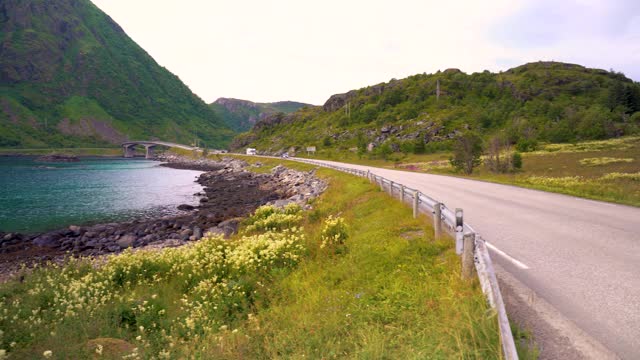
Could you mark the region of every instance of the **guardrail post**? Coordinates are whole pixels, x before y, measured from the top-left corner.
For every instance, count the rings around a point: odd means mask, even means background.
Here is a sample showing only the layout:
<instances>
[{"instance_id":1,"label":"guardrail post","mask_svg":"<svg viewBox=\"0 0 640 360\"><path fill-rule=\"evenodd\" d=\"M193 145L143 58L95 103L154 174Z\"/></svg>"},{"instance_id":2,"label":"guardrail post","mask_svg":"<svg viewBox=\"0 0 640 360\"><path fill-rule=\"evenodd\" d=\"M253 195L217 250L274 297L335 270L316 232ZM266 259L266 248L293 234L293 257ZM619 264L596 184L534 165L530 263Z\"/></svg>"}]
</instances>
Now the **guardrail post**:
<instances>
[{"instance_id":1,"label":"guardrail post","mask_svg":"<svg viewBox=\"0 0 640 360\"><path fill-rule=\"evenodd\" d=\"M384 190L384 179L380 177L379 176L379 180L380 190L384 192L385 188Z\"/></svg>"},{"instance_id":2,"label":"guardrail post","mask_svg":"<svg viewBox=\"0 0 640 360\"><path fill-rule=\"evenodd\" d=\"M401 198L401 202L404 203L405 199L405 189L404 185L400 185L401 187L401 196L400 194Z\"/></svg>"},{"instance_id":3,"label":"guardrail post","mask_svg":"<svg viewBox=\"0 0 640 360\"><path fill-rule=\"evenodd\" d=\"M474 258L475 248L475 233L468 233L463 236L462 266L461 277L464 279L473 279L474 271L473 273L475 262Z\"/></svg>"},{"instance_id":4,"label":"guardrail post","mask_svg":"<svg viewBox=\"0 0 640 360\"><path fill-rule=\"evenodd\" d=\"M389 186L389 193L391 196L392 198L393 196L393 190L394 182L392 181L390 181Z\"/></svg>"},{"instance_id":5,"label":"guardrail post","mask_svg":"<svg viewBox=\"0 0 640 360\"><path fill-rule=\"evenodd\" d=\"M442 204L438 202L434 205L433 221L434 223L434 235L436 240L440 239L442 235L442 223L441 210Z\"/></svg>"},{"instance_id":6,"label":"guardrail post","mask_svg":"<svg viewBox=\"0 0 640 360\"><path fill-rule=\"evenodd\" d=\"M367 178L370 182L371 180L371 175L370 170L367 170L366 175Z\"/></svg>"},{"instance_id":7,"label":"guardrail post","mask_svg":"<svg viewBox=\"0 0 640 360\"><path fill-rule=\"evenodd\" d=\"M461 256L463 249L463 231L464 227L463 220L463 210L460 208L456 208L455 213L456 219L455 230L454 228L456 235L456 253Z\"/></svg>"},{"instance_id":8,"label":"guardrail post","mask_svg":"<svg viewBox=\"0 0 640 360\"><path fill-rule=\"evenodd\" d=\"M419 194L421 194L417 191L415 191L413 195L413 217L417 219L419 207Z\"/></svg>"}]
</instances>

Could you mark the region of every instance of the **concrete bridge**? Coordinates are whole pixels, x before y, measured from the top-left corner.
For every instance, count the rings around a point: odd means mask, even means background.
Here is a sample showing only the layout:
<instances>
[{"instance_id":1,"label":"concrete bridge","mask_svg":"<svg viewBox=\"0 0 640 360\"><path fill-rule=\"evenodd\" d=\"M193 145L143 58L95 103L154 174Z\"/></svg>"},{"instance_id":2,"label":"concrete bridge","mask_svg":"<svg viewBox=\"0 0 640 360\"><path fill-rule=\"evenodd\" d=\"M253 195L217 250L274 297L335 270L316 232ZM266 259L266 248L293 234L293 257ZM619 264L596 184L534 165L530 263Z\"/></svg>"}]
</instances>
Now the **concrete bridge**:
<instances>
[{"instance_id":1,"label":"concrete bridge","mask_svg":"<svg viewBox=\"0 0 640 360\"><path fill-rule=\"evenodd\" d=\"M197 150L198 148L185 145L167 142L159 141L129 141L122 144L123 149L125 158L130 158L134 157L135 153L135 146L144 146L146 151L145 158L149 159L154 157L154 148L157 146L163 146L170 147L179 148L192 151L193 150Z\"/></svg>"}]
</instances>

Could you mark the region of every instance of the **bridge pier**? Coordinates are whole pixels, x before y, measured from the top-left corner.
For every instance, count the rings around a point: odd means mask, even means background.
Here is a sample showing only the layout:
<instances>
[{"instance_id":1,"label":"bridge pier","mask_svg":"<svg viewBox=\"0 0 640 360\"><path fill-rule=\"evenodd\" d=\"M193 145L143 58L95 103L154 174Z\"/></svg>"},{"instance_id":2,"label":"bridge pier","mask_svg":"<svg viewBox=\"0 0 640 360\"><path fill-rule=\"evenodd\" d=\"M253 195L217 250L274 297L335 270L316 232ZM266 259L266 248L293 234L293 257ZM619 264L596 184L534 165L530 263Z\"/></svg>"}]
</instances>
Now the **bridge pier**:
<instances>
[{"instance_id":1,"label":"bridge pier","mask_svg":"<svg viewBox=\"0 0 640 360\"><path fill-rule=\"evenodd\" d=\"M136 145L123 145L124 155L125 158L133 158L135 155L135 150L134 146Z\"/></svg>"},{"instance_id":2,"label":"bridge pier","mask_svg":"<svg viewBox=\"0 0 640 360\"><path fill-rule=\"evenodd\" d=\"M156 145L152 144L148 145L144 145L146 150L146 154L145 157L146 159L150 159L154 158L154 149Z\"/></svg>"}]
</instances>

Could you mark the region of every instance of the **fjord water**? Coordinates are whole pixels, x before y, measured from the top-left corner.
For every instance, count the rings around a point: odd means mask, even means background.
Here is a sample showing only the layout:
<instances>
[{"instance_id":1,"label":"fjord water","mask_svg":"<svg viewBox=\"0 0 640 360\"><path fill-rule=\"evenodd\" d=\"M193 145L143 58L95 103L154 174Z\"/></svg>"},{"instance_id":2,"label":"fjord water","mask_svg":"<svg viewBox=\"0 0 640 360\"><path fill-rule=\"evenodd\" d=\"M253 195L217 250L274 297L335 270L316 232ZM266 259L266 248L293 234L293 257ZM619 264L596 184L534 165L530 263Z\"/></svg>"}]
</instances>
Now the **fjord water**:
<instances>
[{"instance_id":1,"label":"fjord water","mask_svg":"<svg viewBox=\"0 0 640 360\"><path fill-rule=\"evenodd\" d=\"M177 214L177 206L181 204L197 204L197 199L193 194L203 188L193 180L202 172L197 171L173 169L159 166L160 162L140 159L98 158L86 158L79 162L69 163L41 163L30 157L0 157L0 231L30 233L39 232L61 228L73 224L79 224L123 221Z\"/></svg>"}]
</instances>

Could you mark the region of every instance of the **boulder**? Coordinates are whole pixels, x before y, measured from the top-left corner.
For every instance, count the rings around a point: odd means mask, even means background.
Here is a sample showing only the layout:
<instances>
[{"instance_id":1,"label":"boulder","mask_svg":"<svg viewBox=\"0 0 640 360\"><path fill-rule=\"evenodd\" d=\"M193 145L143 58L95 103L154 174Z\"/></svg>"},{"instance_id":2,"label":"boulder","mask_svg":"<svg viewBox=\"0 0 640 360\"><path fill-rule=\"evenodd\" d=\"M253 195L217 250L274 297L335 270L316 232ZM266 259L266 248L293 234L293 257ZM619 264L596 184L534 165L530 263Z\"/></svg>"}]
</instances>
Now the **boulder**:
<instances>
[{"instance_id":1,"label":"boulder","mask_svg":"<svg viewBox=\"0 0 640 360\"><path fill-rule=\"evenodd\" d=\"M116 242L117 245L122 249L130 247L133 245L137 238L136 236L131 234L127 234L119 238Z\"/></svg>"},{"instance_id":2,"label":"boulder","mask_svg":"<svg viewBox=\"0 0 640 360\"><path fill-rule=\"evenodd\" d=\"M129 355L134 352L136 346L120 339L112 338L98 338L87 341L86 348L89 354L93 354L93 358L97 359L102 358L121 358Z\"/></svg>"},{"instance_id":3,"label":"boulder","mask_svg":"<svg viewBox=\"0 0 640 360\"><path fill-rule=\"evenodd\" d=\"M195 209L195 207L191 205L186 204L182 204L177 207L178 210L189 211L191 211Z\"/></svg>"},{"instance_id":4,"label":"boulder","mask_svg":"<svg viewBox=\"0 0 640 360\"><path fill-rule=\"evenodd\" d=\"M227 238L236 233L237 233L239 225L242 219L240 218L234 218L232 219L226 220L218 224L218 228L222 229L224 234L224 237Z\"/></svg>"},{"instance_id":5,"label":"boulder","mask_svg":"<svg viewBox=\"0 0 640 360\"><path fill-rule=\"evenodd\" d=\"M77 225L70 225L69 227L69 231L71 231L74 235L78 236L82 230L82 227L81 227Z\"/></svg>"},{"instance_id":6,"label":"boulder","mask_svg":"<svg viewBox=\"0 0 640 360\"><path fill-rule=\"evenodd\" d=\"M221 228L217 227L213 227L211 228L210 228L206 231L205 236L215 236L220 235L224 236L225 235L225 231Z\"/></svg>"},{"instance_id":7,"label":"boulder","mask_svg":"<svg viewBox=\"0 0 640 360\"><path fill-rule=\"evenodd\" d=\"M37 237L33 240L33 244L37 246L44 247L54 248L60 246L60 241L59 243L60 236L56 234L44 234Z\"/></svg>"},{"instance_id":8,"label":"boulder","mask_svg":"<svg viewBox=\"0 0 640 360\"><path fill-rule=\"evenodd\" d=\"M193 234L194 240L198 240L202 238L203 236L202 230L201 228L196 226L193 230Z\"/></svg>"}]
</instances>

